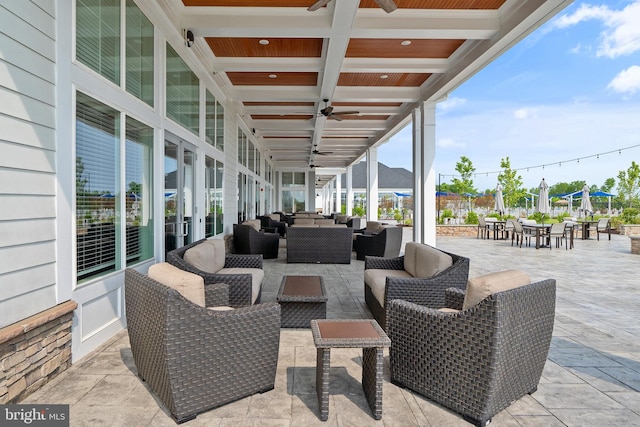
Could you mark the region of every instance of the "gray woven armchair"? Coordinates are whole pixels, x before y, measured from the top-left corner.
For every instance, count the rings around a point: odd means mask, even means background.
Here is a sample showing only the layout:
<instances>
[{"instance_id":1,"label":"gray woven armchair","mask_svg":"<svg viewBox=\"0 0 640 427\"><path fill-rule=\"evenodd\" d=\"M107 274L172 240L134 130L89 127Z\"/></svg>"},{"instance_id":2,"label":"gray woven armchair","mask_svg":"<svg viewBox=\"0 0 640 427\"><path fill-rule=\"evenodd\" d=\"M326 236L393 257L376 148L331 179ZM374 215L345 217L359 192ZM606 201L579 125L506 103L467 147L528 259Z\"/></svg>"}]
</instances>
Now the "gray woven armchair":
<instances>
[{"instance_id":1,"label":"gray woven armchair","mask_svg":"<svg viewBox=\"0 0 640 427\"><path fill-rule=\"evenodd\" d=\"M392 342L390 353L391 381L397 385L408 388L453 410L478 427L488 424L493 416L521 397L536 391L548 354L554 323L556 281L550 279L493 294L485 298L478 304L458 312L448 313L400 300L390 301L388 313L388 334ZM455 289L448 300L461 302L464 297L463 291Z\"/></svg>"},{"instance_id":2,"label":"gray woven armchair","mask_svg":"<svg viewBox=\"0 0 640 427\"><path fill-rule=\"evenodd\" d=\"M365 256L393 257L397 257L400 251L402 240L402 227L393 226L383 228L380 232L374 235L362 234L356 235L355 248L358 260L365 260Z\"/></svg>"},{"instance_id":3,"label":"gray woven armchair","mask_svg":"<svg viewBox=\"0 0 640 427\"><path fill-rule=\"evenodd\" d=\"M262 231L258 231L250 225L240 224L233 224L234 245L236 253L241 254L262 254L264 259L274 259L278 257L279 245L279 234Z\"/></svg>"},{"instance_id":4,"label":"gray woven armchair","mask_svg":"<svg viewBox=\"0 0 640 427\"><path fill-rule=\"evenodd\" d=\"M365 301L373 316L386 331L387 320L386 309L388 302L394 299L401 299L429 307L439 308L443 306L445 301L445 290L452 287L464 290L467 284L469 272L469 259L452 253L438 250L427 245L410 242L405 247L405 255L399 257L389 258L366 256L365 261L364 287ZM421 264L425 265L437 263L414 255L417 247L418 252L423 250L434 251L451 257L452 264L441 271L427 277L416 276L409 264ZM409 254L412 261L405 263L405 258ZM376 284L382 280L382 286Z\"/></svg>"},{"instance_id":5,"label":"gray woven armchair","mask_svg":"<svg viewBox=\"0 0 640 427\"><path fill-rule=\"evenodd\" d=\"M126 269L125 274L125 294L128 331L133 357L139 376L158 397L179 424L194 418L197 414L256 393L268 391L274 388L279 347L280 325L280 306L276 303L261 304L229 311L211 311L186 299L177 291L131 269ZM218 296L216 303L224 304L224 300L220 300L219 285L209 287L207 292ZM213 296L207 295L208 301Z\"/></svg>"},{"instance_id":6,"label":"gray woven armchair","mask_svg":"<svg viewBox=\"0 0 640 427\"><path fill-rule=\"evenodd\" d=\"M166 261L175 266L183 270L199 275L204 278L205 286L215 283L226 283L229 287L229 305L236 308L250 305L254 303L259 303L261 298L261 284L258 284L258 291L254 291L253 275L256 269L262 270L263 259L261 255L242 255L226 254L224 260L224 268L215 273L210 273L197 268L185 261L184 257L186 251L206 241L208 239L202 239L174 250L167 253ZM221 240L221 250L224 250L224 242ZM254 293L258 296L254 300ZM208 300L206 305L211 305Z\"/></svg>"}]
</instances>

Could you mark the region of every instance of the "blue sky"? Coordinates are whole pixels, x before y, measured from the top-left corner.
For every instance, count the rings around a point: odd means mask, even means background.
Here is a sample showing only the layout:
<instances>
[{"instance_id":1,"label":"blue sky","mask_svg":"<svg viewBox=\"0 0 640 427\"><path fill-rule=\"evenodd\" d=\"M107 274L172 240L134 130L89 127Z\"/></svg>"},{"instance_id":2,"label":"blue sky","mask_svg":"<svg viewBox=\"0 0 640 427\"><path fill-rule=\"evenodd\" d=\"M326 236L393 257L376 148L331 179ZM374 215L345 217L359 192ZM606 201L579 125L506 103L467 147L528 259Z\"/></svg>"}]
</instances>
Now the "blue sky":
<instances>
[{"instance_id":1,"label":"blue sky","mask_svg":"<svg viewBox=\"0 0 640 427\"><path fill-rule=\"evenodd\" d=\"M475 185L480 191L496 187L501 158L509 157L513 168L519 168L526 188L537 187L543 177L550 184L583 180L590 185L601 186L607 178L617 178L619 170L626 170L633 160L640 164L640 0L610 0L603 4L578 0L459 87L437 106L436 147L436 173L443 174L442 182L450 182L460 156L468 156L476 169ZM411 129L409 125L380 148L378 156L387 166L411 168Z\"/></svg>"}]
</instances>

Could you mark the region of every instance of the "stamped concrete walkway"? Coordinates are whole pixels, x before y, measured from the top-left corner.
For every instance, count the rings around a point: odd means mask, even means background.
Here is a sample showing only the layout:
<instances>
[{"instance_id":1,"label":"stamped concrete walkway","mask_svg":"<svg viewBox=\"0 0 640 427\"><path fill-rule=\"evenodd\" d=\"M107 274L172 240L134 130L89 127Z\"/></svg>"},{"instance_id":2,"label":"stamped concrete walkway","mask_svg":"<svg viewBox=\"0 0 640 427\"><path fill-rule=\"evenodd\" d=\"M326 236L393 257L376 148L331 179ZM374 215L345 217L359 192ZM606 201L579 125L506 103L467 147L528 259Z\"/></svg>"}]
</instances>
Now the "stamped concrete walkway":
<instances>
[{"instance_id":1,"label":"stamped concrete walkway","mask_svg":"<svg viewBox=\"0 0 640 427\"><path fill-rule=\"evenodd\" d=\"M492 426L640 426L640 256L631 254L629 237L614 235L611 240L577 240L574 250L521 248L511 247L510 242L464 238L438 238L437 247L471 258L470 276L506 269L523 269L535 279L552 278L557 279L557 309L554 336L547 364L537 392L521 399L493 418ZM361 351L338 348L332 351L332 362L329 421L319 421L315 387L315 351L310 331L303 329L282 329L275 390L252 396L200 415L184 425L193 426L468 426L459 416L420 396L389 383L388 355L386 359L383 412L382 420L374 421L361 389ZM70 404L71 426L171 426L175 424L162 406L137 377L125 331L69 369L22 403ZM274 301L282 276L286 274L323 275L329 293L328 318L370 318L363 296L363 261L353 260L350 265L286 264L283 249L279 260L265 260L266 284L262 301ZM410 239L410 229L406 229L405 241Z\"/></svg>"}]
</instances>

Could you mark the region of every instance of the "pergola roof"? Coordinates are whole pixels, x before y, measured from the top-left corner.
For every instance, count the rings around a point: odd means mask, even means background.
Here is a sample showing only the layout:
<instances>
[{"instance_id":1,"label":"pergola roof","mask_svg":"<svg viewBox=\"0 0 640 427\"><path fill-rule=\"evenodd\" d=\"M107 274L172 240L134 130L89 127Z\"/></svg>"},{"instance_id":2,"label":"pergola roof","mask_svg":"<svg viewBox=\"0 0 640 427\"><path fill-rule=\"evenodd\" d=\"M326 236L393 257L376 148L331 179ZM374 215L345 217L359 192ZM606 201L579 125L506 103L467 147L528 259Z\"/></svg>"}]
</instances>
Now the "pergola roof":
<instances>
[{"instance_id":1,"label":"pergola roof","mask_svg":"<svg viewBox=\"0 0 640 427\"><path fill-rule=\"evenodd\" d=\"M214 74L214 78L252 131L278 170L308 169L312 164L319 168L344 168L361 158L368 148L385 142L410 121L412 112L424 102L440 100L492 60L569 4L572 0L394 0L399 9L387 14L372 0L333 0L313 13L306 10L315 0L158 0L160 6L177 30L190 29L196 38L193 49L204 67ZM333 112L355 111L359 114L326 117L319 112L327 106L334 107Z\"/></svg>"}]
</instances>

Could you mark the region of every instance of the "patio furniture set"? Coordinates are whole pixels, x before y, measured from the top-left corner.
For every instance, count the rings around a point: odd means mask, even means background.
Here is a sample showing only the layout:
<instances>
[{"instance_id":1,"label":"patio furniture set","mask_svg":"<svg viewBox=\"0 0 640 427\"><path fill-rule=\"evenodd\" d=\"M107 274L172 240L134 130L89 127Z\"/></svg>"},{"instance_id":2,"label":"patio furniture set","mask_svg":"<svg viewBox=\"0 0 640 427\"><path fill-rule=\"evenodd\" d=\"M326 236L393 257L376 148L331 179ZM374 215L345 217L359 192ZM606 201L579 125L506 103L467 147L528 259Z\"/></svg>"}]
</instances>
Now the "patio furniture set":
<instances>
[{"instance_id":1,"label":"patio furniture set","mask_svg":"<svg viewBox=\"0 0 640 427\"><path fill-rule=\"evenodd\" d=\"M383 353L390 346L391 382L410 389L455 411L477 426L486 425L493 416L524 395L535 391L549 350L555 310L555 280L531 283L527 274L517 271L505 271L468 280L469 259L418 243L407 243L404 255L399 257L366 256L364 275L365 300L375 319L326 319L327 292L322 276L284 276L274 303L260 303L263 273L261 255L225 254L223 240L202 240L168 253L166 262L150 266L147 276L127 268L125 276L125 298L131 348L138 375L160 399L178 423L193 419L200 413L256 393L274 389L281 328L310 328L317 351L316 388L320 420L328 420L331 348L362 348L362 387L374 419L382 418Z\"/></svg>"},{"instance_id":2,"label":"patio furniture set","mask_svg":"<svg viewBox=\"0 0 640 427\"><path fill-rule=\"evenodd\" d=\"M584 220L580 221L574 218L566 218L561 222L557 223L539 224L534 220L522 219L508 219L504 221L493 218L478 217L477 238L488 239L492 231L494 240L506 240L511 233L511 243L521 247L524 241L530 246L535 237L535 248L547 247L552 248L551 241L555 238L555 248L561 247L564 240L565 249L574 249L574 237L577 232L581 233L582 240L588 240L592 231L596 232L598 241L601 233L606 233L611 241L611 227L609 218L601 218L597 221Z\"/></svg>"}]
</instances>

